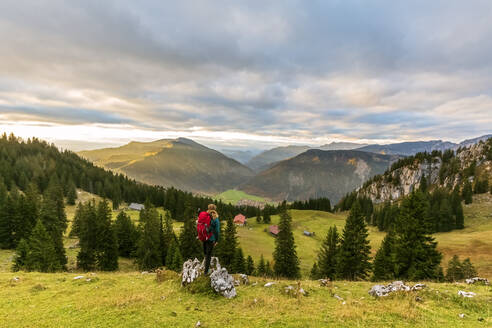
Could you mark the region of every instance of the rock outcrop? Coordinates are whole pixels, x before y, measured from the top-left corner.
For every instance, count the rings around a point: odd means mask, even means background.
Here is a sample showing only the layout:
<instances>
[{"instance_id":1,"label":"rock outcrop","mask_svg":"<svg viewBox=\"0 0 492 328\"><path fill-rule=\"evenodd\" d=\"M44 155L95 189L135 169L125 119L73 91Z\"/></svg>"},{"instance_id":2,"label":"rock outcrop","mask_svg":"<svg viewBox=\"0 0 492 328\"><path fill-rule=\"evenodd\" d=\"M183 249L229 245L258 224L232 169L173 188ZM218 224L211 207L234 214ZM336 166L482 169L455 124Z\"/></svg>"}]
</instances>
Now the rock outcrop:
<instances>
[{"instance_id":1,"label":"rock outcrop","mask_svg":"<svg viewBox=\"0 0 492 328\"><path fill-rule=\"evenodd\" d=\"M390 295L391 293L404 291L405 292L422 290L427 286L424 284L417 284L411 287L406 285L405 285L403 281L396 281L392 283L385 286L386 285L377 285L373 286L369 292L370 295L376 297L384 297Z\"/></svg>"},{"instance_id":2,"label":"rock outcrop","mask_svg":"<svg viewBox=\"0 0 492 328\"><path fill-rule=\"evenodd\" d=\"M475 277L473 278L467 279L464 281L468 284L482 283L486 285L489 285L489 280L485 278Z\"/></svg>"},{"instance_id":3,"label":"rock outcrop","mask_svg":"<svg viewBox=\"0 0 492 328\"><path fill-rule=\"evenodd\" d=\"M212 257L210 267L212 271L210 278L211 288L216 292L229 299L233 298L237 295L234 283L234 278L228 273L226 268L222 268L217 257ZM182 281L182 287L192 283L204 273L204 262L201 262L197 259L187 261L183 264Z\"/></svg>"}]
</instances>

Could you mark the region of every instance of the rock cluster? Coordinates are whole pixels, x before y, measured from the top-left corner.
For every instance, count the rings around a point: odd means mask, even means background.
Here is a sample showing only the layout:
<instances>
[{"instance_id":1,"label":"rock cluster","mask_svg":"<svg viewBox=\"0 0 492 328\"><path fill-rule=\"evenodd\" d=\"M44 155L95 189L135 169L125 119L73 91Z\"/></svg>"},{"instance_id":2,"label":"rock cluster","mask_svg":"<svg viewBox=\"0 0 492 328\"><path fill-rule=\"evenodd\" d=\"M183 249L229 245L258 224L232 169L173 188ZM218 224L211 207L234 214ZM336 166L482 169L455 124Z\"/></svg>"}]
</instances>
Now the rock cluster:
<instances>
[{"instance_id":1,"label":"rock cluster","mask_svg":"<svg viewBox=\"0 0 492 328\"><path fill-rule=\"evenodd\" d=\"M392 283L385 286L386 285L377 285L373 286L369 292L369 294L375 297L382 297L387 296L392 293L397 292L403 291L407 292L412 291L416 291L424 289L427 286L424 284L417 284L411 287L406 285L405 285L403 281L396 281Z\"/></svg>"},{"instance_id":2,"label":"rock cluster","mask_svg":"<svg viewBox=\"0 0 492 328\"><path fill-rule=\"evenodd\" d=\"M458 295L466 298L472 298L476 296L476 293L472 292L458 291Z\"/></svg>"},{"instance_id":3,"label":"rock cluster","mask_svg":"<svg viewBox=\"0 0 492 328\"><path fill-rule=\"evenodd\" d=\"M214 291L229 299L234 298L237 294L234 285L235 282L233 277L228 273L226 268L222 268L217 257L212 257L210 265L212 272L210 275L211 287ZM182 286L190 284L204 273L204 262L201 262L197 259L187 261L183 264L182 279ZM244 279L241 275L241 278L244 282ZM245 275L247 281L247 276Z\"/></svg>"},{"instance_id":4,"label":"rock cluster","mask_svg":"<svg viewBox=\"0 0 492 328\"><path fill-rule=\"evenodd\" d=\"M485 278L475 277L473 278L467 279L464 281L468 284L482 283L486 285L489 285L489 280Z\"/></svg>"}]
</instances>

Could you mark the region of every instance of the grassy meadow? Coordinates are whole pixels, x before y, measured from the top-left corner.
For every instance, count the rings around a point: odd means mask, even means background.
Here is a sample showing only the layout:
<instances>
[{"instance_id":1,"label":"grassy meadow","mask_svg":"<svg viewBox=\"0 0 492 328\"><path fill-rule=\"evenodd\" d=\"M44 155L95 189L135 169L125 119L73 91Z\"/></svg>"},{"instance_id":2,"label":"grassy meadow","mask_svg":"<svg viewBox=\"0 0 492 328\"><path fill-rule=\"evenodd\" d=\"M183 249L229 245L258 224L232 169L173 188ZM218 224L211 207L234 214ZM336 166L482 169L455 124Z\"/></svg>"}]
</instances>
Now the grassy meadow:
<instances>
[{"instance_id":1,"label":"grassy meadow","mask_svg":"<svg viewBox=\"0 0 492 328\"><path fill-rule=\"evenodd\" d=\"M214 199L219 200L220 200L225 203L229 203L234 204L241 200L250 200L260 202L267 202L269 201L265 198L253 195L248 194L243 191L231 189L214 196Z\"/></svg>"}]
</instances>

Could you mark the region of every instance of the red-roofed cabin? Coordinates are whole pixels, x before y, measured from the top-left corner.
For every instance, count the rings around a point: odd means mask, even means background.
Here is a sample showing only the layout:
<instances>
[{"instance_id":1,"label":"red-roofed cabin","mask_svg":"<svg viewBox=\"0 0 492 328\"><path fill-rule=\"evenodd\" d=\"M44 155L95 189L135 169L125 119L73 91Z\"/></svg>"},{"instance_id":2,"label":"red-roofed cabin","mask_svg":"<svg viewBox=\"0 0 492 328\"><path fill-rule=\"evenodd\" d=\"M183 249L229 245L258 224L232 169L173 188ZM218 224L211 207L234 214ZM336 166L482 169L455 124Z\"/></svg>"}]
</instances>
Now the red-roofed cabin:
<instances>
[{"instance_id":1,"label":"red-roofed cabin","mask_svg":"<svg viewBox=\"0 0 492 328\"><path fill-rule=\"evenodd\" d=\"M238 214L234 219L234 224L241 226L242 226L246 225L247 221L246 217L244 215L240 214Z\"/></svg>"},{"instance_id":2,"label":"red-roofed cabin","mask_svg":"<svg viewBox=\"0 0 492 328\"><path fill-rule=\"evenodd\" d=\"M277 225L273 225L269 226L269 231L273 236L277 236L279 232L279 229Z\"/></svg>"}]
</instances>

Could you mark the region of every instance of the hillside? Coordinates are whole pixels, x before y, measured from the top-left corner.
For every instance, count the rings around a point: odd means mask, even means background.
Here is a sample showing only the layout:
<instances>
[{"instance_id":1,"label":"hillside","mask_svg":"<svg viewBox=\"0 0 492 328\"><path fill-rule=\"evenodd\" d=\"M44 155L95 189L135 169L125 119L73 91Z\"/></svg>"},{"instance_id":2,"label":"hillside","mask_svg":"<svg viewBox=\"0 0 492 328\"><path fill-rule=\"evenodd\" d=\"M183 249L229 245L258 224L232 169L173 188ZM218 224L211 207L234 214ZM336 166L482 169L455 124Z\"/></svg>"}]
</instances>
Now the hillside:
<instances>
[{"instance_id":1,"label":"hillside","mask_svg":"<svg viewBox=\"0 0 492 328\"><path fill-rule=\"evenodd\" d=\"M323 197L327 197L334 202L338 201L343 195L359 186L370 177L384 172L398 157L351 150L326 151L311 149L293 158L278 163L271 168L262 172L239 188L248 193L276 200L286 199L289 201Z\"/></svg>"},{"instance_id":2,"label":"hillside","mask_svg":"<svg viewBox=\"0 0 492 328\"><path fill-rule=\"evenodd\" d=\"M359 193L370 197L375 202L382 202L388 200L394 200L409 194L413 190L420 187L421 180L424 176L427 184L432 188L446 187L451 189L457 187L461 189L463 185L466 181L471 181L474 186L477 181L486 180L492 183L492 138L475 144L467 148L460 148L455 152L449 151L442 153L443 152L422 153L403 159L396 163L381 176L377 176L365 183Z\"/></svg>"},{"instance_id":3,"label":"hillside","mask_svg":"<svg viewBox=\"0 0 492 328\"><path fill-rule=\"evenodd\" d=\"M80 152L79 154L98 165L126 175L132 178L145 183L167 187L173 186L179 189L195 192L208 193L216 193L230 189L248 180L254 174L251 170L238 162L225 156L219 152L206 147L188 139L181 138L173 140L160 140L153 142L132 142L121 147Z\"/></svg>"},{"instance_id":4,"label":"hillside","mask_svg":"<svg viewBox=\"0 0 492 328\"><path fill-rule=\"evenodd\" d=\"M263 152L248 161L247 166L254 170L258 172L268 169L276 163L296 156L310 149L331 150L349 150L358 148L366 145L357 143L343 142L332 142L332 143L323 145L318 147L302 146L293 146L293 145L281 147L277 147Z\"/></svg>"},{"instance_id":5,"label":"hillside","mask_svg":"<svg viewBox=\"0 0 492 328\"><path fill-rule=\"evenodd\" d=\"M457 144L450 142L439 140L434 140L432 141L427 141L407 142L384 145L369 145L364 147L358 148L358 150L371 152L383 154L395 154L408 156L413 155L420 152L431 152L435 150L442 151L448 149L452 149L458 146Z\"/></svg>"}]
</instances>

